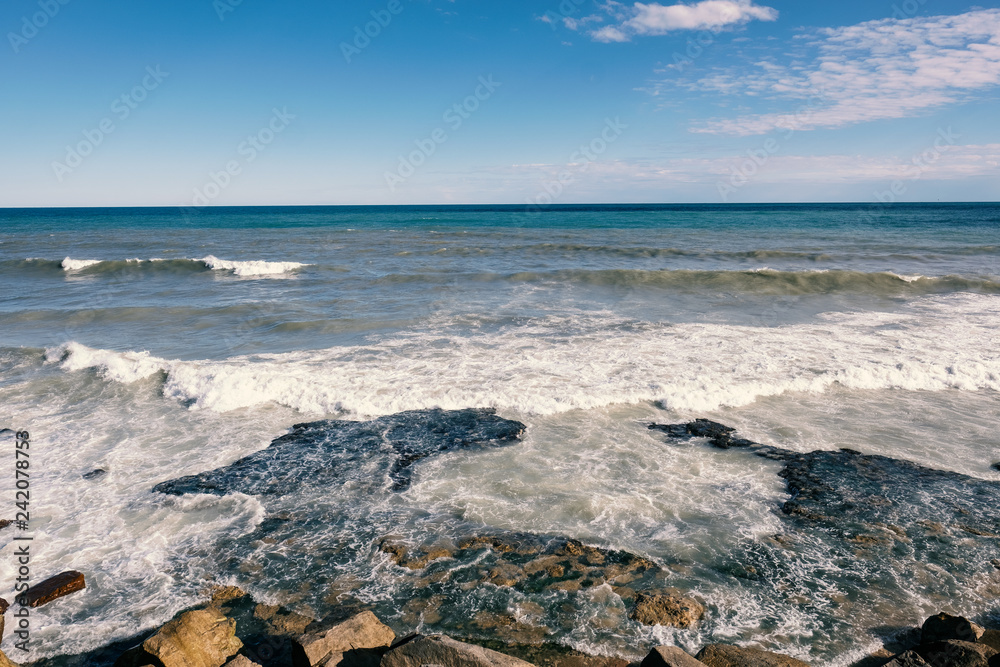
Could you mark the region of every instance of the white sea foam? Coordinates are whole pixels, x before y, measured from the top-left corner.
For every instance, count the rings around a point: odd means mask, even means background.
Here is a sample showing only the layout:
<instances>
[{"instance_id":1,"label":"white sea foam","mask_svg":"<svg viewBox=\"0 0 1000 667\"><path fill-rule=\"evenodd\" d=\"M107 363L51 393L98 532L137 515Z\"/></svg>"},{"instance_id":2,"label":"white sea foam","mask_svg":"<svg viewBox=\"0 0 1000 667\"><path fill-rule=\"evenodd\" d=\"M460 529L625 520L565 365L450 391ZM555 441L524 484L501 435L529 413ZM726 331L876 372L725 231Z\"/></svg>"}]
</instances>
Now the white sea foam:
<instances>
[{"instance_id":1,"label":"white sea foam","mask_svg":"<svg viewBox=\"0 0 1000 667\"><path fill-rule=\"evenodd\" d=\"M629 327L609 314L576 323L588 333L567 336L563 319L508 328L496 333L461 336L439 330L403 334L364 346L346 346L317 351L237 357L219 361L169 361L140 352L117 353L71 343L49 354L69 370L96 368L107 379L127 383L165 371L164 395L190 404L193 408L225 411L273 402L315 415L346 412L362 416L382 415L409 409L490 406L534 415L626 403L657 401L674 410L695 412L749 404L760 398L791 392L822 392L835 385L856 389L959 390L1000 389L1000 299L994 296L954 295L925 299L905 313L828 313L817 322L771 328L699 323Z\"/></svg>"},{"instance_id":2,"label":"white sea foam","mask_svg":"<svg viewBox=\"0 0 1000 667\"><path fill-rule=\"evenodd\" d=\"M78 271L101 263L103 260L75 260L67 256L61 263L63 269L67 271Z\"/></svg>"},{"instance_id":3,"label":"white sea foam","mask_svg":"<svg viewBox=\"0 0 1000 667\"><path fill-rule=\"evenodd\" d=\"M231 271L236 275L242 277L253 277L279 275L295 271L309 265L295 262L271 262L259 260L237 261L223 260L211 255L196 261L201 261L209 268L213 270L224 270Z\"/></svg>"}]
</instances>

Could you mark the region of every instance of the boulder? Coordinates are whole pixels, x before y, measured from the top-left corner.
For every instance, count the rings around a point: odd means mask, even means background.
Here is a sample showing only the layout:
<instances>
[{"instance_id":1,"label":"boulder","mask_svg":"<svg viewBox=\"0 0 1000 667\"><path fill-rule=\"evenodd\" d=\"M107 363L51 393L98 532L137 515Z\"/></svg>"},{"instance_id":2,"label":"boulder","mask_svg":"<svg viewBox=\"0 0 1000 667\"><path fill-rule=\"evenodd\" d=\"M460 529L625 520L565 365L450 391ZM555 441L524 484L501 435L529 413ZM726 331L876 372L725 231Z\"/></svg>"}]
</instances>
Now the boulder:
<instances>
[{"instance_id":1,"label":"boulder","mask_svg":"<svg viewBox=\"0 0 1000 667\"><path fill-rule=\"evenodd\" d=\"M990 659L998 655L998 651L986 645L956 640L946 640L920 646L917 651L925 661L934 667L990 667L996 663Z\"/></svg>"},{"instance_id":2,"label":"boulder","mask_svg":"<svg viewBox=\"0 0 1000 667\"><path fill-rule=\"evenodd\" d=\"M657 646L651 650L649 654L644 658L638 667L703 667L705 665L681 649L675 646Z\"/></svg>"},{"instance_id":3,"label":"boulder","mask_svg":"<svg viewBox=\"0 0 1000 667\"><path fill-rule=\"evenodd\" d=\"M16 599L22 606L37 607L72 593L86 588L84 575L77 571L67 571L49 578L31 587Z\"/></svg>"},{"instance_id":4,"label":"boulder","mask_svg":"<svg viewBox=\"0 0 1000 667\"><path fill-rule=\"evenodd\" d=\"M889 662L884 664L883 667L928 667L927 663L916 651L910 650L893 657Z\"/></svg>"},{"instance_id":5,"label":"boulder","mask_svg":"<svg viewBox=\"0 0 1000 667\"><path fill-rule=\"evenodd\" d=\"M380 659L381 652L388 648L395 638L394 632L388 627L380 622L373 612L366 611L356 615L321 632L302 635L293 642L293 667L314 667L320 665L332 667L361 667L372 664L377 665Z\"/></svg>"},{"instance_id":6,"label":"boulder","mask_svg":"<svg viewBox=\"0 0 1000 667\"><path fill-rule=\"evenodd\" d=\"M217 609L209 608L187 612L162 626L157 633L147 639L139 646L129 650L117 660L114 667L141 667L145 665L153 665L165 667L221 667L244 646L235 635L235 621L226 617Z\"/></svg>"},{"instance_id":7,"label":"boulder","mask_svg":"<svg viewBox=\"0 0 1000 667\"><path fill-rule=\"evenodd\" d=\"M443 635L426 636L416 635L399 643L383 656L380 667L422 667L433 664L442 667L533 667L531 663L485 648L460 642Z\"/></svg>"},{"instance_id":8,"label":"boulder","mask_svg":"<svg viewBox=\"0 0 1000 667\"><path fill-rule=\"evenodd\" d=\"M808 663L783 655L752 648L743 648L730 645L717 644L706 646L696 655L696 659L711 667L809 667Z\"/></svg>"},{"instance_id":9,"label":"boulder","mask_svg":"<svg viewBox=\"0 0 1000 667\"><path fill-rule=\"evenodd\" d=\"M980 643L988 646L1000 652L1000 630L989 629L985 631L978 641Z\"/></svg>"},{"instance_id":10,"label":"boulder","mask_svg":"<svg viewBox=\"0 0 1000 667\"><path fill-rule=\"evenodd\" d=\"M237 655L237 656L225 664L224 667L262 667L258 663L254 662L242 655Z\"/></svg>"},{"instance_id":11,"label":"boulder","mask_svg":"<svg viewBox=\"0 0 1000 667\"><path fill-rule=\"evenodd\" d=\"M974 643L978 641L985 631L982 627L962 617L954 616L944 613L940 613L927 619L922 626L921 644L929 644L941 641L956 640Z\"/></svg>"},{"instance_id":12,"label":"boulder","mask_svg":"<svg viewBox=\"0 0 1000 667\"><path fill-rule=\"evenodd\" d=\"M704 607L694 599L680 597L672 594L659 594L637 593L635 599L635 604L629 615L632 619L645 625L660 625L687 628L692 626L704 616Z\"/></svg>"}]
</instances>

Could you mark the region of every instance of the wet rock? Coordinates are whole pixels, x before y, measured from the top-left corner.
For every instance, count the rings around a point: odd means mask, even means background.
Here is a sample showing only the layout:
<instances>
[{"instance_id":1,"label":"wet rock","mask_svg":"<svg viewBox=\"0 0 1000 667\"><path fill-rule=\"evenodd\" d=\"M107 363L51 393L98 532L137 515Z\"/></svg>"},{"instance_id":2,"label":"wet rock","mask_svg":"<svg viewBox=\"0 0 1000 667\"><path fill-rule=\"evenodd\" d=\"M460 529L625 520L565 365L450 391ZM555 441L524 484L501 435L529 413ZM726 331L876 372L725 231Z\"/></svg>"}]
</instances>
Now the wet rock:
<instances>
[{"instance_id":1,"label":"wet rock","mask_svg":"<svg viewBox=\"0 0 1000 667\"><path fill-rule=\"evenodd\" d=\"M532 667L531 663L479 646L457 641L443 635L426 636L416 635L402 641L383 656L380 667L423 667L427 665L436 665L442 667Z\"/></svg>"},{"instance_id":2,"label":"wet rock","mask_svg":"<svg viewBox=\"0 0 1000 667\"><path fill-rule=\"evenodd\" d=\"M67 571L49 578L31 587L24 593L16 598L19 604L30 607L38 607L59 598L86 588L84 575L77 571Z\"/></svg>"},{"instance_id":3,"label":"wet rock","mask_svg":"<svg viewBox=\"0 0 1000 667\"><path fill-rule=\"evenodd\" d=\"M696 655L696 659L700 661L709 667L809 667L808 663L784 655L751 648L744 648L728 645L716 644L706 646Z\"/></svg>"},{"instance_id":4,"label":"wet rock","mask_svg":"<svg viewBox=\"0 0 1000 667\"><path fill-rule=\"evenodd\" d=\"M994 663L991 658L998 655L997 650L983 644L954 640L947 640L921 646L916 650L925 661L933 666L962 667L993 667Z\"/></svg>"},{"instance_id":5,"label":"wet rock","mask_svg":"<svg viewBox=\"0 0 1000 667\"><path fill-rule=\"evenodd\" d=\"M649 424L649 429L662 431L674 438L680 439L699 438L707 438L713 446L723 449L738 447L748 447L756 444L749 440L734 437L735 429L706 419L698 419L686 424L663 425L657 424Z\"/></svg>"},{"instance_id":6,"label":"wet rock","mask_svg":"<svg viewBox=\"0 0 1000 667\"><path fill-rule=\"evenodd\" d=\"M941 641L950 640L957 640L974 643L980 639L985 631L985 629L963 617L953 616L945 613L941 613L927 618L922 627L921 644L930 644Z\"/></svg>"},{"instance_id":7,"label":"wet rock","mask_svg":"<svg viewBox=\"0 0 1000 667\"><path fill-rule=\"evenodd\" d=\"M640 667L705 667L703 663L691 656L683 650L675 646L660 646L653 648L640 664Z\"/></svg>"},{"instance_id":8,"label":"wet rock","mask_svg":"<svg viewBox=\"0 0 1000 667\"><path fill-rule=\"evenodd\" d=\"M15 522L12 520L7 519L4 519L0 520L0 530L4 529L13 524Z\"/></svg>"},{"instance_id":9,"label":"wet rock","mask_svg":"<svg viewBox=\"0 0 1000 667\"><path fill-rule=\"evenodd\" d=\"M910 650L893 657L889 662L884 663L883 667L927 667L927 663L916 651Z\"/></svg>"},{"instance_id":10,"label":"wet rock","mask_svg":"<svg viewBox=\"0 0 1000 667\"><path fill-rule=\"evenodd\" d=\"M704 607L694 599L681 597L671 594L650 594L641 592L636 594L634 606L629 615L630 618L645 625L659 625L688 628L700 621L704 614Z\"/></svg>"},{"instance_id":11,"label":"wet rock","mask_svg":"<svg viewBox=\"0 0 1000 667\"><path fill-rule=\"evenodd\" d=\"M96 469L82 475L83 478L89 480L97 480L102 478L108 474L108 471L104 469Z\"/></svg>"},{"instance_id":12,"label":"wet rock","mask_svg":"<svg viewBox=\"0 0 1000 667\"><path fill-rule=\"evenodd\" d=\"M215 470L160 483L152 489L156 492L176 495L199 493L222 495L238 492L254 495L282 495L292 492L305 483L320 486L334 482L358 467L361 461L375 457L382 459L393 491L402 491L410 486L413 464L448 451L505 446L517 441L526 428L522 423L497 417L493 409L472 409L448 411L435 409L404 412L365 422L329 420L294 425L291 432L274 440L269 447Z\"/></svg>"},{"instance_id":13,"label":"wet rock","mask_svg":"<svg viewBox=\"0 0 1000 667\"><path fill-rule=\"evenodd\" d=\"M244 646L235 635L235 622L216 609L209 608L187 612L161 627L159 631L137 647L125 652L115 663L115 667L141 667L145 665L155 665L165 667L221 667Z\"/></svg>"},{"instance_id":14,"label":"wet rock","mask_svg":"<svg viewBox=\"0 0 1000 667\"><path fill-rule=\"evenodd\" d=\"M315 667L321 665L325 667L367 667L371 665L378 665L382 652L390 646L395 637L394 632L386 626L370 611L365 611L322 631L303 635L293 642L292 657L293 667Z\"/></svg>"}]
</instances>

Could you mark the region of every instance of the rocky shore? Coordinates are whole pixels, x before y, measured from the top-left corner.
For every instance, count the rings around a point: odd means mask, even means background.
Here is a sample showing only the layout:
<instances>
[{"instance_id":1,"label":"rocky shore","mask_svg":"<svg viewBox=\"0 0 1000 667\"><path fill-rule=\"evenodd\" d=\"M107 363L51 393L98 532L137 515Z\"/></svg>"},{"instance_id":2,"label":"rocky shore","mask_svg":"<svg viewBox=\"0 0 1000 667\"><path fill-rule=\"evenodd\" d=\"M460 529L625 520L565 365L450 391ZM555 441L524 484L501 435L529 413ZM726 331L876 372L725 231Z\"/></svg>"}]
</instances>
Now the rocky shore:
<instances>
[{"instance_id":1,"label":"rocky shore","mask_svg":"<svg viewBox=\"0 0 1000 667\"><path fill-rule=\"evenodd\" d=\"M618 657L592 656L551 644L515 644L479 639L460 641L442 634L408 634L400 637L371 611L345 608L320 622L281 607L258 603L249 595L235 587L217 588L206 605L181 613L168 623L126 644L119 643L86 655L37 661L32 667L49 667L56 664L125 667L450 667L807 667L807 662L758 648L721 644L706 645L694 656L675 646L636 647L647 654L641 662L629 662ZM965 618L940 613L927 619L922 626L902 635L902 640L855 664L851 667L1000 667L1000 628L984 628ZM0 667L19 667L1 652ZM643 600L638 600L634 608L642 608Z\"/></svg>"}]
</instances>

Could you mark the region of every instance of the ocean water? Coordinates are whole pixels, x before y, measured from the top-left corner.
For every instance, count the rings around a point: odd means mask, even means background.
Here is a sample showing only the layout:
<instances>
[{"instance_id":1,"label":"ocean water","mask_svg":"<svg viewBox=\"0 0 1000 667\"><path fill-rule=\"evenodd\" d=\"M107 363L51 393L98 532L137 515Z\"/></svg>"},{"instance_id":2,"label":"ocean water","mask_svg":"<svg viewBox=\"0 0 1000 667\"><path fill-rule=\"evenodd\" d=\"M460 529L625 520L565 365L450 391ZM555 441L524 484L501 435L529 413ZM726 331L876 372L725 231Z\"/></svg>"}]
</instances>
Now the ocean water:
<instances>
[{"instance_id":1,"label":"ocean water","mask_svg":"<svg viewBox=\"0 0 1000 667\"><path fill-rule=\"evenodd\" d=\"M154 627L202 599L211 583L233 584L318 619L347 599L370 605L396 629L475 634L483 629L462 622L481 613L507 614L567 647L635 659L656 643L674 642L692 650L709 641L761 645L821 664L850 665L897 631L941 610L977 616L999 614L1000 509L989 507L996 530L973 538L943 521L935 541L951 555L899 541L886 559L843 548L830 530L795 524L781 508L790 497L780 462L695 441L674 441L646 426L709 418L736 428L746 438L796 452L849 448L959 474L934 499L973 504L968 479L1000 482L1000 319L1000 204L867 206L841 205L719 206L561 206L533 216L519 207L445 207L0 210L0 428L31 431L33 577L78 569L87 575L88 591L33 611L31 652L23 654L5 637L2 649L21 662L84 652ZM489 408L528 427L521 441L508 447L447 452L416 464L410 486L400 492L373 460L351 463L335 484L306 485L278 498L244 494L171 496L151 491L160 482L219 468L268 446L298 423L325 419L364 420L429 408ZM627 618L628 601L607 584L579 591L522 591L491 585L447 588L465 563L436 563L440 577L399 567L376 545L387 536L415 546L492 530L560 536L645 557L672 572L665 585L703 601L707 616L692 630L642 626ZM0 530L0 597L13 598L15 526ZM14 514L13 435L6 433L7 475L0 475L1 515ZM277 539L261 539L275 516L293 517ZM747 565L776 542L785 544L747 577Z\"/></svg>"}]
</instances>

